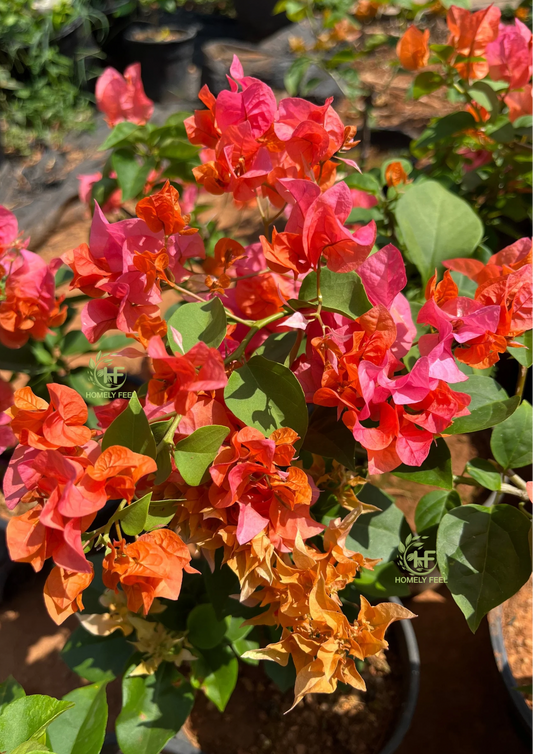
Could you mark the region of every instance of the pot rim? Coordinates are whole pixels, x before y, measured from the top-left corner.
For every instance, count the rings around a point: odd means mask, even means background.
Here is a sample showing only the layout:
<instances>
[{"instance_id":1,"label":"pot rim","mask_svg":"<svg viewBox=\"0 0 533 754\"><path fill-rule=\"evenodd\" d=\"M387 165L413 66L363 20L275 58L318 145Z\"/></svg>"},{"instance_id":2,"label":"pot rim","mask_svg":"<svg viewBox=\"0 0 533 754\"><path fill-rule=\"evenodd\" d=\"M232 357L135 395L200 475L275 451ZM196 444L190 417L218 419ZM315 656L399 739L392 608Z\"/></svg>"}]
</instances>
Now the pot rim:
<instances>
[{"instance_id":1,"label":"pot rim","mask_svg":"<svg viewBox=\"0 0 533 754\"><path fill-rule=\"evenodd\" d=\"M193 26L181 26L177 24L165 24L157 25L142 21L131 24L124 32L124 39L129 43L140 45L156 45L160 46L171 45L178 45L193 40L197 35L197 27ZM163 28L183 33L186 36L177 40L160 41L152 40L137 40L132 38L132 35L136 30L149 28L147 27L159 28Z\"/></svg>"},{"instance_id":2,"label":"pot rim","mask_svg":"<svg viewBox=\"0 0 533 754\"><path fill-rule=\"evenodd\" d=\"M517 688L517 682L513 674L508 661L508 657L503 636L502 615L502 606L500 605L488 612L488 618L491 643L495 661L508 693L521 720L530 734L533 727L533 721L531 711L524 698Z\"/></svg>"},{"instance_id":3,"label":"pot rim","mask_svg":"<svg viewBox=\"0 0 533 754\"><path fill-rule=\"evenodd\" d=\"M410 727L416 706L419 692L420 658L416 636L413 626L409 620L402 620L393 625L401 631L407 652L407 661L409 665L409 672L407 688L399 713L397 723L389 739L377 754L394 754L400 745ZM163 750L163 754L204 754L201 750L193 746L181 730L177 735L167 743ZM402 606L402 601L397 597L392 596L388 600Z\"/></svg>"}]
</instances>

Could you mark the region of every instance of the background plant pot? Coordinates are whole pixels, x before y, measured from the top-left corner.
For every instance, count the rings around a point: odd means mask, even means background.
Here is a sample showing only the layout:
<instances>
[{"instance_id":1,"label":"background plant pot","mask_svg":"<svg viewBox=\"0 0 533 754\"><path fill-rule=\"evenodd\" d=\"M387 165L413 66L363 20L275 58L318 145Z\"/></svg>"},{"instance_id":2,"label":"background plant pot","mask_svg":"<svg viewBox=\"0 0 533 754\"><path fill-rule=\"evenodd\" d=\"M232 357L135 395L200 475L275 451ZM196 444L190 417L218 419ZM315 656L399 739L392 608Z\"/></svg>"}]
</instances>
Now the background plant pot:
<instances>
[{"instance_id":1,"label":"background plant pot","mask_svg":"<svg viewBox=\"0 0 533 754\"><path fill-rule=\"evenodd\" d=\"M531 740L532 724L532 712L525 700L522 694L517 688L520 684L514 677L511 669L509 665L504 639L502 627L502 619L503 609L501 605L488 612L488 618L491 641L495 659L499 671L513 705L516 716L520 721L523 732L527 733L529 741Z\"/></svg>"},{"instance_id":2,"label":"background plant pot","mask_svg":"<svg viewBox=\"0 0 533 754\"><path fill-rule=\"evenodd\" d=\"M123 42L128 64L135 62L140 62L143 83L147 96L156 102L160 102L168 96L170 92L176 89L186 76L188 67L192 62L194 47L194 42L197 32L196 28L183 28L173 25L163 27L180 34L180 38L174 41L158 42L149 40L139 41L134 38L137 32L159 28L147 23L137 23L127 28L123 37Z\"/></svg>"},{"instance_id":3,"label":"background plant pot","mask_svg":"<svg viewBox=\"0 0 533 754\"><path fill-rule=\"evenodd\" d=\"M388 740L376 754L395 754L410 726L417 703L419 688L420 660L416 637L411 621L404 620L393 624L390 629L389 642L396 648L404 670L402 675L404 684L401 706L398 711L395 725ZM203 754L200 749L193 745L187 738L182 730L177 736L170 740L163 750L164 754ZM103 754L120 754L114 734L108 734ZM392 597L388 600L401 605L401 600L396 597ZM335 754L344 754L341 750Z\"/></svg>"},{"instance_id":4,"label":"background plant pot","mask_svg":"<svg viewBox=\"0 0 533 754\"><path fill-rule=\"evenodd\" d=\"M124 48L123 39L123 34L126 28L132 23L136 10L137 3L133 0L112 0L105 6L104 10L109 26L107 34L102 43L101 47L106 57L106 65L114 67L122 73L127 64Z\"/></svg>"},{"instance_id":5,"label":"background plant pot","mask_svg":"<svg viewBox=\"0 0 533 754\"><path fill-rule=\"evenodd\" d=\"M273 10L278 0L234 0L237 17L247 37L252 41L259 41L269 36L285 26L291 23L284 12L273 16Z\"/></svg>"},{"instance_id":6,"label":"background plant pot","mask_svg":"<svg viewBox=\"0 0 533 754\"><path fill-rule=\"evenodd\" d=\"M293 62L289 57L283 58L277 58L250 45L232 42L222 42L218 40L209 42L202 46L203 60L201 78L202 85L207 84L212 92L216 95L228 87L226 75L232 62L234 54L238 56L248 76L256 76L273 89L284 90L284 77Z\"/></svg>"}]
</instances>

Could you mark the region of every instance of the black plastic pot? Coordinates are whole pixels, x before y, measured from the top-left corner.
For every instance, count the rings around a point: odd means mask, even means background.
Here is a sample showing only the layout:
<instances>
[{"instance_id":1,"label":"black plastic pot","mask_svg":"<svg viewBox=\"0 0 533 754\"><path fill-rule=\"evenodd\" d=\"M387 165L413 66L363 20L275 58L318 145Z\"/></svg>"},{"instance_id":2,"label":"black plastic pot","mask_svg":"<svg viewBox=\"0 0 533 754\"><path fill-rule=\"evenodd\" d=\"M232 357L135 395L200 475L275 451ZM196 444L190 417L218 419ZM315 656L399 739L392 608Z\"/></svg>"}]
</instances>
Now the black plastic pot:
<instances>
[{"instance_id":1,"label":"black plastic pot","mask_svg":"<svg viewBox=\"0 0 533 754\"><path fill-rule=\"evenodd\" d=\"M410 727L418 699L419 688L420 660L416 637L411 621L404 620L393 624L390 629L390 640L398 651L404 667L404 687L402 697L403 701L398 713L396 725L389 739L377 754L395 754ZM163 750L163 754L204 754L191 743L181 730L178 735L169 741ZM107 735L106 740L107 747L103 750L103 754L120 754L114 735ZM391 596L388 600L401 605L401 599ZM334 754L344 754L341 750Z\"/></svg>"},{"instance_id":2,"label":"black plastic pot","mask_svg":"<svg viewBox=\"0 0 533 754\"><path fill-rule=\"evenodd\" d=\"M160 42L150 40L142 41L134 39L137 32L159 28L147 23L137 23L128 27L124 33L123 44L128 64L139 62L141 66L141 73L145 91L148 97L156 102L160 102L167 98L170 93L176 90L186 77L188 67L192 62L194 47L194 42L197 32L196 28L182 28L172 25L165 27L172 31L180 33L180 38L174 41Z\"/></svg>"},{"instance_id":3,"label":"black plastic pot","mask_svg":"<svg viewBox=\"0 0 533 754\"><path fill-rule=\"evenodd\" d=\"M273 34L291 23L285 13L272 15L278 0L234 0L234 5L238 19L248 39L252 41L259 41Z\"/></svg>"},{"instance_id":4,"label":"black plastic pot","mask_svg":"<svg viewBox=\"0 0 533 754\"><path fill-rule=\"evenodd\" d=\"M513 706L513 710L529 740L531 740L532 724L532 712L528 706L521 692L517 690L518 682L514 677L511 669L509 665L503 634L502 625L502 606L498 606L489 612L488 617L492 648L497 666Z\"/></svg>"}]
</instances>

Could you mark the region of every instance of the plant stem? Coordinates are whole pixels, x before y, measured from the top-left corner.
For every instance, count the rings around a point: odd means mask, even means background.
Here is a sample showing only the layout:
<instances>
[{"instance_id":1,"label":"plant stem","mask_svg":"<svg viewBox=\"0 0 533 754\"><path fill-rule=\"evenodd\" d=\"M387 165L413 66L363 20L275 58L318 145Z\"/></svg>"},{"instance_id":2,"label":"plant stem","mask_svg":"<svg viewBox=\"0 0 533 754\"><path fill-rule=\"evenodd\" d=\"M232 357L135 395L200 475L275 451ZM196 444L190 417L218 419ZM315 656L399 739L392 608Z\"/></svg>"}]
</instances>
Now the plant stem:
<instances>
[{"instance_id":1,"label":"plant stem","mask_svg":"<svg viewBox=\"0 0 533 754\"><path fill-rule=\"evenodd\" d=\"M504 494L509 494L519 498L525 502L530 501L526 491L518 489L513 485L502 482L501 487L499 491ZM455 485L462 484L475 487L482 489L486 489L482 485L472 478L461 476L454 476L453 480Z\"/></svg>"},{"instance_id":2,"label":"plant stem","mask_svg":"<svg viewBox=\"0 0 533 754\"><path fill-rule=\"evenodd\" d=\"M180 420L183 417L177 413L168 429L163 438L157 446L156 451L156 455L167 445L172 444L173 438Z\"/></svg>"},{"instance_id":3,"label":"plant stem","mask_svg":"<svg viewBox=\"0 0 533 754\"><path fill-rule=\"evenodd\" d=\"M520 369L516 387L515 395L522 397L524 390L527 377L528 369L526 366L520 365Z\"/></svg>"},{"instance_id":4,"label":"plant stem","mask_svg":"<svg viewBox=\"0 0 533 754\"><path fill-rule=\"evenodd\" d=\"M198 301L204 303L208 301L197 294L182 287L170 281L167 281L168 285L178 292L183 294L194 298ZM254 322L250 320L245 320L235 315L229 310L225 306L224 309L227 317L232 319L233 321L249 326L253 326Z\"/></svg>"},{"instance_id":5,"label":"plant stem","mask_svg":"<svg viewBox=\"0 0 533 754\"><path fill-rule=\"evenodd\" d=\"M524 491L527 491L527 486L525 481L517 474L511 469L507 469L504 473L507 478L518 488Z\"/></svg>"},{"instance_id":6,"label":"plant stem","mask_svg":"<svg viewBox=\"0 0 533 754\"><path fill-rule=\"evenodd\" d=\"M234 361L238 361L245 351L247 346L256 333L260 331L264 327L288 315L284 310L271 315L259 321L255 322L236 350L228 356L225 360L226 365Z\"/></svg>"}]
</instances>

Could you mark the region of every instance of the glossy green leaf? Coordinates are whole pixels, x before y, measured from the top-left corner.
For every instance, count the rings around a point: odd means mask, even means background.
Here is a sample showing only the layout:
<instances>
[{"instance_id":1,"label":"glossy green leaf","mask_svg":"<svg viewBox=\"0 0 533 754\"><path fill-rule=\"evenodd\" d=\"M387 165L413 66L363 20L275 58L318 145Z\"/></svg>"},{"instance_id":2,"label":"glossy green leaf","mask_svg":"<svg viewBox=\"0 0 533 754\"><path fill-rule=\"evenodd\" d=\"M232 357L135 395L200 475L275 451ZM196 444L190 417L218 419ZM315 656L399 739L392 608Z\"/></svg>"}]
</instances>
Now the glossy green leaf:
<instances>
[{"instance_id":1,"label":"glossy green leaf","mask_svg":"<svg viewBox=\"0 0 533 754\"><path fill-rule=\"evenodd\" d=\"M151 423L150 428L155 441L157 452L156 458L157 470L155 480L156 485L162 484L170 475L172 471L171 454L171 446L166 442L159 447L166 435L166 434L173 422L173 417L167 420Z\"/></svg>"},{"instance_id":2,"label":"glossy green leaf","mask_svg":"<svg viewBox=\"0 0 533 754\"><path fill-rule=\"evenodd\" d=\"M12 750L11 754L40 754L43 752L47 752L50 754L55 754L49 748L49 747L32 739L21 744Z\"/></svg>"},{"instance_id":3,"label":"glossy green leaf","mask_svg":"<svg viewBox=\"0 0 533 754\"><path fill-rule=\"evenodd\" d=\"M364 191L378 197L382 197L382 186L381 184L372 173L362 173L354 172L345 178L345 182L349 187Z\"/></svg>"},{"instance_id":4,"label":"glossy green leaf","mask_svg":"<svg viewBox=\"0 0 533 754\"><path fill-rule=\"evenodd\" d=\"M79 330L69 332L65 335L61 349L61 356L68 356L87 353L93 349L93 346L89 342L85 335Z\"/></svg>"},{"instance_id":5,"label":"glossy green leaf","mask_svg":"<svg viewBox=\"0 0 533 754\"><path fill-rule=\"evenodd\" d=\"M450 451L444 440L441 437L436 443L432 443L430 451L424 462L418 467L415 466L411 467L403 464L391 472L395 476L422 484L432 485L448 490L453 489L453 477Z\"/></svg>"},{"instance_id":6,"label":"glossy green leaf","mask_svg":"<svg viewBox=\"0 0 533 754\"><path fill-rule=\"evenodd\" d=\"M194 685L198 685L206 695L215 705L219 711L223 712L235 687L238 676L238 661L230 646L221 645L212 649L204 651L201 658L192 665L194 676Z\"/></svg>"},{"instance_id":7,"label":"glossy green leaf","mask_svg":"<svg viewBox=\"0 0 533 754\"><path fill-rule=\"evenodd\" d=\"M419 535L426 534L437 528L445 514L451 510L461 505L461 500L458 493L454 490L448 491L434 490L423 496L418 502L415 513L415 524L416 530Z\"/></svg>"},{"instance_id":8,"label":"glossy green leaf","mask_svg":"<svg viewBox=\"0 0 533 754\"><path fill-rule=\"evenodd\" d=\"M225 636L229 641L234 642L247 637L253 629L253 626L244 624L244 619L240 617L228 616L225 619L226 631Z\"/></svg>"},{"instance_id":9,"label":"glossy green leaf","mask_svg":"<svg viewBox=\"0 0 533 754\"><path fill-rule=\"evenodd\" d=\"M116 723L116 733L120 749L125 754L159 754L169 740L179 731L192 709L194 698L192 687L171 663L163 662L154 675L144 676L125 676L123 680L123 706Z\"/></svg>"},{"instance_id":10,"label":"glossy green leaf","mask_svg":"<svg viewBox=\"0 0 533 754\"><path fill-rule=\"evenodd\" d=\"M122 445L137 453L143 454L156 459L156 447L154 438L151 432L148 420L135 392L131 398L126 409L117 416L105 432L102 442L102 451L114 445Z\"/></svg>"},{"instance_id":11,"label":"glossy green leaf","mask_svg":"<svg viewBox=\"0 0 533 754\"><path fill-rule=\"evenodd\" d=\"M22 686L10 674L5 681L0 684L0 713L6 705L17 699L24 697L26 695Z\"/></svg>"},{"instance_id":12,"label":"glossy green leaf","mask_svg":"<svg viewBox=\"0 0 533 754\"><path fill-rule=\"evenodd\" d=\"M145 529L149 509L151 501L152 494L151 492L124 508L120 516L120 525L123 532L127 535L132 536L138 535Z\"/></svg>"},{"instance_id":13,"label":"glossy green leaf","mask_svg":"<svg viewBox=\"0 0 533 754\"><path fill-rule=\"evenodd\" d=\"M233 414L247 425L256 428L267 436L280 427L289 427L296 431L301 439L306 435L308 419L308 412L303 391L296 377L287 367L259 356L254 356L242 367L234 371L229 378L224 394L226 405Z\"/></svg>"},{"instance_id":14,"label":"glossy green leaf","mask_svg":"<svg viewBox=\"0 0 533 754\"><path fill-rule=\"evenodd\" d=\"M130 138L135 132L140 130L138 125L128 121L124 121L116 125L99 148L100 152L114 147L126 145L128 143Z\"/></svg>"},{"instance_id":15,"label":"glossy green leaf","mask_svg":"<svg viewBox=\"0 0 533 754\"><path fill-rule=\"evenodd\" d=\"M514 595L527 580L531 572L531 561L529 543L531 523L525 515L512 506L503 504L492 506L466 505L454 509L445 515L440 525L437 540L437 555L439 568L454 599L464 614L472 631L476 631L482 619L489 611Z\"/></svg>"},{"instance_id":16,"label":"glossy green leaf","mask_svg":"<svg viewBox=\"0 0 533 754\"><path fill-rule=\"evenodd\" d=\"M187 619L188 639L193 646L203 650L207 650L212 648L219 644L226 632L226 621L218 619L215 610L211 604L199 604L189 614Z\"/></svg>"},{"instance_id":17,"label":"glossy green leaf","mask_svg":"<svg viewBox=\"0 0 533 754\"><path fill-rule=\"evenodd\" d=\"M229 428L225 426L213 425L198 428L190 435L177 443L174 453L174 459L178 469L186 483L191 486L197 486L201 484L205 474L216 456L224 440L229 433Z\"/></svg>"},{"instance_id":18,"label":"glossy green leaf","mask_svg":"<svg viewBox=\"0 0 533 754\"><path fill-rule=\"evenodd\" d=\"M227 321L224 308L219 298L215 297L204 303L199 302L182 304L171 316L168 321L168 336L169 344L173 352L180 354L185 353L200 341L211 347L218 347L222 342L225 336L227 328ZM181 349L172 332L172 327L181 335L183 348Z\"/></svg>"},{"instance_id":19,"label":"glossy green leaf","mask_svg":"<svg viewBox=\"0 0 533 754\"><path fill-rule=\"evenodd\" d=\"M151 531L166 525L174 518L177 507L177 500L164 500L162 501L153 501L150 505L145 525L145 531Z\"/></svg>"},{"instance_id":20,"label":"glossy green leaf","mask_svg":"<svg viewBox=\"0 0 533 754\"><path fill-rule=\"evenodd\" d=\"M466 393L471 396L471 402L468 407L470 414L466 416L457 418L450 427L446 429L446 434L460 434L478 431L492 427L503 421L514 412L519 402L518 396L509 397L504 389L491 378L480 375L471 375L467 381L451 385L452 389L461 392Z\"/></svg>"},{"instance_id":21,"label":"glossy green leaf","mask_svg":"<svg viewBox=\"0 0 533 754\"><path fill-rule=\"evenodd\" d=\"M340 313L349 318L354 319L369 310L371 306L360 278L355 272L341 273L333 272L324 267L321 271L320 282L324 310ZM311 271L303 280L298 296L300 301L317 302L317 272Z\"/></svg>"},{"instance_id":22,"label":"glossy green leaf","mask_svg":"<svg viewBox=\"0 0 533 754\"><path fill-rule=\"evenodd\" d=\"M357 495L359 501L379 507L380 511L365 514L360 516L353 526L347 539L347 547L358 552L369 558L380 558L386 561L391 560L396 556L398 544L406 538L410 531L404 516L391 497L378 488L368 482Z\"/></svg>"},{"instance_id":23,"label":"glossy green leaf","mask_svg":"<svg viewBox=\"0 0 533 754\"><path fill-rule=\"evenodd\" d=\"M418 74L413 82L412 91L413 98L416 100L423 96L431 93L443 86L445 82L442 76L433 71L425 71Z\"/></svg>"},{"instance_id":24,"label":"glossy green leaf","mask_svg":"<svg viewBox=\"0 0 533 754\"><path fill-rule=\"evenodd\" d=\"M267 338L254 352L255 355L260 355L269 360L288 366L288 362L291 351L296 343L298 335L298 331L292 330L292 331L277 333L279 332L271 333Z\"/></svg>"},{"instance_id":25,"label":"glossy green leaf","mask_svg":"<svg viewBox=\"0 0 533 754\"><path fill-rule=\"evenodd\" d=\"M415 149L433 145L454 135L476 127L476 121L471 113L464 111L459 111L433 120L428 128L424 131L419 139L414 144Z\"/></svg>"},{"instance_id":26,"label":"glossy green leaf","mask_svg":"<svg viewBox=\"0 0 533 754\"><path fill-rule=\"evenodd\" d=\"M400 581L401 577L404 576L397 566L394 562L385 562L377 565L371 570L363 568L359 573L356 579L351 586L357 592L369 597L382 599L387 597L394 596L404 597L410 595L409 585ZM349 597L348 589L340 593L340 597Z\"/></svg>"},{"instance_id":27,"label":"glossy green leaf","mask_svg":"<svg viewBox=\"0 0 533 754\"><path fill-rule=\"evenodd\" d=\"M154 169L155 165L155 159L149 158L140 163L134 152L130 149L121 149L114 152L111 159L113 169L117 175L117 180L122 192L122 200L125 201L141 196L150 171Z\"/></svg>"},{"instance_id":28,"label":"glossy green leaf","mask_svg":"<svg viewBox=\"0 0 533 754\"><path fill-rule=\"evenodd\" d=\"M0 715L0 751L6 754L10 754L13 749L31 739L39 739L53 721L60 715L73 706L71 702L57 700L47 696L39 695L31 695L16 699L4 707Z\"/></svg>"},{"instance_id":29,"label":"glossy green leaf","mask_svg":"<svg viewBox=\"0 0 533 754\"><path fill-rule=\"evenodd\" d=\"M466 464L465 471L475 480L484 487L492 491L499 491L501 488L501 475L488 460L480 458L474 458Z\"/></svg>"},{"instance_id":30,"label":"glossy green leaf","mask_svg":"<svg viewBox=\"0 0 533 754\"><path fill-rule=\"evenodd\" d=\"M106 681L76 689L63 697L64 701L71 702L75 705L54 721L48 728L47 733L50 745L56 754L100 754L105 737L108 713L106 693Z\"/></svg>"},{"instance_id":31,"label":"glossy green leaf","mask_svg":"<svg viewBox=\"0 0 533 754\"><path fill-rule=\"evenodd\" d=\"M410 259L417 267L425 284L436 268L442 270L442 261L457 257L470 257L480 243L483 235L483 224L467 202L450 192L434 181L425 181L413 186L398 199L395 215Z\"/></svg>"},{"instance_id":32,"label":"glossy green leaf","mask_svg":"<svg viewBox=\"0 0 533 754\"><path fill-rule=\"evenodd\" d=\"M355 441L352 434L342 422L337 420L337 408L329 407L315 406L310 417L308 430L302 448L311 453L334 459L351 470L355 469L355 456L363 450Z\"/></svg>"},{"instance_id":33,"label":"glossy green leaf","mask_svg":"<svg viewBox=\"0 0 533 754\"><path fill-rule=\"evenodd\" d=\"M513 342L521 343L525 347L521 348L513 347L508 347L508 353L514 357L521 365L530 368L533 363L533 349L532 340L533 330L529 330L521 336L513 338Z\"/></svg>"},{"instance_id":34,"label":"glossy green leaf","mask_svg":"<svg viewBox=\"0 0 533 754\"><path fill-rule=\"evenodd\" d=\"M304 58L298 58L293 63L284 78L284 86L290 96L294 96L298 95L302 82L311 62L310 59Z\"/></svg>"},{"instance_id":35,"label":"glossy green leaf","mask_svg":"<svg viewBox=\"0 0 533 754\"><path fill-rule=\"evenodd\" d=\"M61 652L62 658L69 668L85 679L93 683L98 683L112 680L122 674L134 650L133 646L126 639L120 630L107 637L93 636L80 625L70 636Z\"/></svg>"},{"instance_id":36,"label":"glossy green leaf","mask_svg":"<svg viewBox=\"0 0 533 754\"><path fill-rule=\"evenodd\" d=\"M491 439L491 449L495 459L504 469L519 468L533 463L532 430L533 416L532 405L524 400L514 413L502 423L494 428Z\"/></svg>"}]
</instances>

